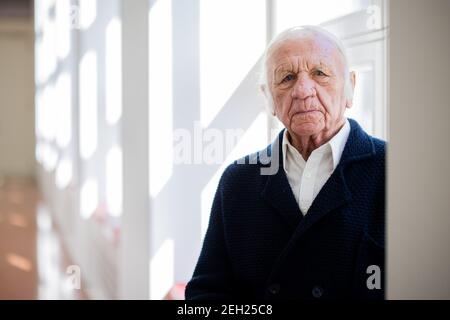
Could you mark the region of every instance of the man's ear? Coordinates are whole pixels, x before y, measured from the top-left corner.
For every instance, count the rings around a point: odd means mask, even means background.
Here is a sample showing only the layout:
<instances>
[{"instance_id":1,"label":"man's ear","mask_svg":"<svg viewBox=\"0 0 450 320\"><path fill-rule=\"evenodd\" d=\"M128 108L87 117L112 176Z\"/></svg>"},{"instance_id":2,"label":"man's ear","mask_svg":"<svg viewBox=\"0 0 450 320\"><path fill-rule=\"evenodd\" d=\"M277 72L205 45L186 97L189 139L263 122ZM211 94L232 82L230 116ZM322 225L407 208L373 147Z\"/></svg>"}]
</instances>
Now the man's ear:
<instances>
[{"instance_id":1,"label":"man's ear","mask_svg":"<svg viewBox=\"0 0 450 320\"><path fill-rule=\"evenodd\" d=\"M356 81L356 75L354 71L351 71L349 77L351 88L347 94L347 108L349 108L353 106L353 98Z\"/></svg>"},{"instance_id":2,"label":"man's ear","mask_svg":"<svg viewBox=\"0 0 450 320\"><path fill-rule=\"evenodd\" d=\"M356 73L353 71L351 71L350 74L350 79L352 87L352 91L353 90L355 89L356 79Z\"/></svg>"}]
</instances>

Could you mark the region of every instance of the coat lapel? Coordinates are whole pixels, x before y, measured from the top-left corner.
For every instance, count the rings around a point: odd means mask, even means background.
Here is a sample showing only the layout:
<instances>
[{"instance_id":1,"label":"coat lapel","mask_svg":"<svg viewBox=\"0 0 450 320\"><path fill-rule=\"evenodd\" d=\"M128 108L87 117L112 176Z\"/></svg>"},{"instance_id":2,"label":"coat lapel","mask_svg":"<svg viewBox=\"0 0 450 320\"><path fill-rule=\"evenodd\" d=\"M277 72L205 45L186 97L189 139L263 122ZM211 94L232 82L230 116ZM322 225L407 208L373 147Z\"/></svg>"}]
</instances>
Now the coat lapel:
<instances>
[{"instance_id":1,"label":"coat lapel","mask_svg":"<svg viewBox=\"0 0 450 320\"><path fill-rule=\"evenodd\" d=\"M349 185L350 181L345 178L344 170L350 163L369 158L375 155L375 148L371 137L365 133L355 120L349 119L351 130L340 161L338 165L313 202L310 209L301 222L298 227L295 238L297 239L316 223L329 213L351 202L352 196Z\"/></svg>"},{"instance_id":2,"label":"coat lapel","mask_svg":"<svg viewBox=\"0 0 450 320\"><path fill-rule=\"evenodd\" d=\"M330 212L350 202L352 197L348 183L345 178L344 169L349 163L361 160L375 155L375 149L371 137L365 133L355 120L349 119L351 130L339 164L336 169L320 191L307 214L303 216L295 199L283 168L282 146L282 142L284 130L281 131L277 138L271 146L271 150L278 150L278 155L271 151L270 158L278 157L279 166L275 174L268 175L261 196L273 206L291 228L296 229L296 239L300 236L307 230Z\"/></svg>"},{"instance_id":3,"label":"coat lapel","mask_svg":"<svg viewBox=\"0 0 450 320\"><path fill-rule=\"evenodd\" d=\"M274 169L271 174L267 175L267 179L261 194L262 198L266 200L271 206L275 208L278 213L293 231L296 229L303 216L296 201L283 168L282 145L283 134L284 130L282 130L271 146L269 153L270 161L269 165ZM277 160L273 158L277 156Z\"/></svg>"},{"instance_id":4,"label":"coat lapel","mask_svg":"<svg viewBox=\"0 0 450 320\"><path fill-rule=\"evenodd\" d=\"M313 202L310 208L296 231L297 237L301 236L308 229L329 213L351 201L351 193L346 184L342 169L343 168L338 166L321 190Z\"/></svg>"}]
</instances>

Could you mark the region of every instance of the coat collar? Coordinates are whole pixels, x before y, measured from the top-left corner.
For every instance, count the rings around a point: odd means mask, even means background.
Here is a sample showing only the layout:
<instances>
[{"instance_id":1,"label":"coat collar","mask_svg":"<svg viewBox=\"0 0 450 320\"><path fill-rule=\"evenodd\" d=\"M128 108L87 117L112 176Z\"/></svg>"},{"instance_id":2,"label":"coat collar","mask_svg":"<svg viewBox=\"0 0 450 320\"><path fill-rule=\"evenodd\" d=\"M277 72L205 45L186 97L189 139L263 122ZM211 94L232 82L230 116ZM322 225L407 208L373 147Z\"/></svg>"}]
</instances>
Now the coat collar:
<instances>
[{"instance_id":1,"label":"coat collar","mask_svg":"<svg viewBox=\"0 0 450 320\"><path fill-rule=\"evenodd\" d=\"M291 189L283 168L282 143L284 128L279 134L272 144L263 152L268 157L271 170L261 192L261 196L273 206L289 226L294 230L298 227L298 232L302 233L321 218L331 211L351 201L352 196L343 172L344 167L353 162L363 160L375 156L376 152L372 138L366 133L363 130L355 120L349 119L350 125L350 131L348 139L343 151L341 159L338 165L317 196L307 214L303 217ZM341 190L339 193L334 190Z\"/></svg>"}]
</instances>

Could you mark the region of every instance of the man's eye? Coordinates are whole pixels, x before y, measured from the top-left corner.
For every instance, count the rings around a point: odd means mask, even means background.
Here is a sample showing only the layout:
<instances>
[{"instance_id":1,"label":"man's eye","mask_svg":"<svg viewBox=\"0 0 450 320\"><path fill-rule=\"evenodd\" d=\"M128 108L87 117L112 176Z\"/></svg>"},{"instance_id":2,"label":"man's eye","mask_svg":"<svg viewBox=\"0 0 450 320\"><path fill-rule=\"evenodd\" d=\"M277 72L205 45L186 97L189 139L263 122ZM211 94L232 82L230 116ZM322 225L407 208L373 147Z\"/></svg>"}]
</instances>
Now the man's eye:
<instances>
[{"instance_id":1,"label":"man's eye","mask_svg":"<svg viewBox=\"0 0 450 320\"><path fill-rule=\"evenodd\" d=\"M282 79L281 83L284 83L290 81L294 79L294 75L290 74L286 76Z\"/></svg>"},{"instance_id":2,"label":"man's eye","mask_svg":"<svg viewBox=\"0 0 450 320\"><path fill-rule=\"evenodd\" d=\"M323 72L324 71L319 70L315 70L314 73L315 75L320 76L326 76L328 75Z\"/></svg>"}]
</instances>

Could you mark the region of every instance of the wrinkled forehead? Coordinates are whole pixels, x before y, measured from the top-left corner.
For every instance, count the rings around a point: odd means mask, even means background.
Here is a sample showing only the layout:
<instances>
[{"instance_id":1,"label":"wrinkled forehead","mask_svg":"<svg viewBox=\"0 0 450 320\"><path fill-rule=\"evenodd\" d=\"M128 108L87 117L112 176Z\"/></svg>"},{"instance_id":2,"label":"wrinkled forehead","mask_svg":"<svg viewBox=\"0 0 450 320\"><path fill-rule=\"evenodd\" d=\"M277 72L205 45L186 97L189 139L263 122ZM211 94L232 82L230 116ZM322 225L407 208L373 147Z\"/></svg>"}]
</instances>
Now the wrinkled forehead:
<instances>
[{"instance_id":1,"label":"wrinkled forehead","mask_svg":"<svg viewBox=\"0 0 450 320\"><path fill-rule=\"evenodd\" d=\"M331 40L324 36L319 34L307 34L299 35L281 40L270 47L267 53L267 58L266 62L269 70L272 70L283 64L289 63L290 60L299 58L308 64L324 64L333 69L344 71L344 58L342 53L335 43Z\"/></svg>"}]
</instances>

